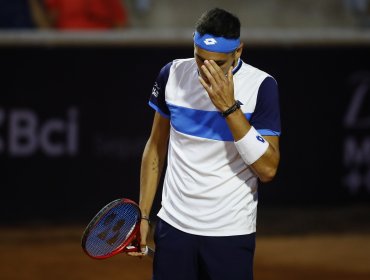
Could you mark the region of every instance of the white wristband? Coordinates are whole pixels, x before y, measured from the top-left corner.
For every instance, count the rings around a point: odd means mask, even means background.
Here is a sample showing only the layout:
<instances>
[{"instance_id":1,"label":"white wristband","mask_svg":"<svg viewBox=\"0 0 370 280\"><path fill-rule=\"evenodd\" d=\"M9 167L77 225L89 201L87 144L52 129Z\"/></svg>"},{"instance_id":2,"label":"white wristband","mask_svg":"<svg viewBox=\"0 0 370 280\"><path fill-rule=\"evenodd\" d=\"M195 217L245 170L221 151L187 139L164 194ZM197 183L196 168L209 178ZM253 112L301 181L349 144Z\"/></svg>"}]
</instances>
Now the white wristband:
<instances>
[{"instance_id":1,"label":"white wristband","mask_svg":"<svg viewBox=\"0 0 370 280\"><path fill-rule=\"evenodd\" d=\"M257 160L265 153L268 148L269 144L268 141L263 138L256 130L253 126L252 126L248 132L243 138L236 142L235 141L235 145L239 153L244 161L249 165L253 164L253 163Z\"/></svg>"}]
</instances>

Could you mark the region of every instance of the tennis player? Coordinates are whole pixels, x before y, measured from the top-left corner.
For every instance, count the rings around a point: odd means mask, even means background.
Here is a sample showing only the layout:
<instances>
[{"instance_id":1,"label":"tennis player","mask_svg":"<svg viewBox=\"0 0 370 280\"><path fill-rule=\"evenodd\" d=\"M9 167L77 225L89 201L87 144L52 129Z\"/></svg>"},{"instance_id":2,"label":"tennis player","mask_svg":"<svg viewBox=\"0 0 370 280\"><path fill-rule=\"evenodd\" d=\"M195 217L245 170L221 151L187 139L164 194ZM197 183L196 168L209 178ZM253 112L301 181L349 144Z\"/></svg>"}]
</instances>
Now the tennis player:
<instances>
[{"instance_id":1,"label":"tennis player","mask_svg":"<svg viewBox=\"0 0 370 280\"><path fill-rule=\"evenodd\" d=\"M258 181L267 182L273 179L278 168L279 156L280 119L277 83L272 76L240 60L244 45L240 41L240 22L237 17L224 10L216 8L204 13L197 22L194 37L194 58L174 60L162 68L154 85L149 104L156 111L150 136L144 150L141 169L140 206L143 216L141 227L142 245L145 249L149 226L148 219L167 153L167 167L164 181L161 207L154 237L156 248L153 267L153 280L198 280L202 279L223 280L242 280L253 279L253 260L255 248L256 215L257 211L257 189Z\"/></svg>"}]
</instances>

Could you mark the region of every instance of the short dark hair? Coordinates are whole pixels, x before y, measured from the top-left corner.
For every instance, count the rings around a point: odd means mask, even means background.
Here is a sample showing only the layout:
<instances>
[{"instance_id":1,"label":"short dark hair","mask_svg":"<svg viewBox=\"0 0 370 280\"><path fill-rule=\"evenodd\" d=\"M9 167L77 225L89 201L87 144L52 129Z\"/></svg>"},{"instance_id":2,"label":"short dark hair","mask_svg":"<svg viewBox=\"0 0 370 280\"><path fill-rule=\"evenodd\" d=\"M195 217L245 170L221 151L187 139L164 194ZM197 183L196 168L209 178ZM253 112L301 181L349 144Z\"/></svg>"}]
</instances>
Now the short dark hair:
<instances>
[{"instance_id":1,"label":"short dark hair","mask_svg":"<svg viewBox=\"0 0 370 280\"><path fill-rule=\"evenodd\" d=\"M229 12L219 8L214 8L202 14L202 15L197 22L195 27L197 32L202 35L207 34L211 34L218 37L230 38L231 39L236 39L240 37L240 25L241 27L240 21L237 17Z\"/></svg>"}]
</instances>

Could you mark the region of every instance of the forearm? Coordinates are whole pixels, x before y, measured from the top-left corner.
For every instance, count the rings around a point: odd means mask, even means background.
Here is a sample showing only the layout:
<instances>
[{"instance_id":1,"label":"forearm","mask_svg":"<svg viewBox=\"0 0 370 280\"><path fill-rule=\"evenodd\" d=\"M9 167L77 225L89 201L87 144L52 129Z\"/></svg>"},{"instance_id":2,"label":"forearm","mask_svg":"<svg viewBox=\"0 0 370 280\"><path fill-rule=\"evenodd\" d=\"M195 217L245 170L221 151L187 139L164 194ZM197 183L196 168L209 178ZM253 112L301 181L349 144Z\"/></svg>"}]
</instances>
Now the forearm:
<instances>
[{"instance_id":1,"label":"forearm","mask_svg":"<svg viewBox=\"0 0 370 280\"><path fill-rule=\"evenodd\" d=\"M161 149L157 147L153 147L151 139L149 139L145 147L143 155L141 167L140 184L140 196L139 205L143 216L149 216L161 176L164 164L166 152Z\"/></svg>"},{"instance_id":2,"label":"forearm","mask_svg":"<svg viewBox=\"0 0 370 280\"><path fill-rule=\"evenodd\" d=\"M271 181L274 177L276 173L278 167L280 156L278 142L278 137L265 136L264 139L268 144L267 150L255 161L249 165L262 182L266 182ZM232 134L235 141L236 142L242 139L250 130L251 126L241 110L238 110L226 117L226 121Z\"/></svg>"},{"instance_id":3,"label":"forearm","mask_svg":"<svg viewBox=\"0 0 370 280\"><path fill-rule=\"evenodd\" d=\"M227 116L225 119L230 130L233 136L235 142L239 141L241 139L247 134L251 127L251 126L248 121L245 117L241 109L239 109Z\"/></svg>"},{"instance_id":4,"label":"forearm","mask_svg":"<svg viewBox=\"0 0 370 280\"><path fill-rule=\"evenodd\" d=\"M263 137L269 142L269 146L265 153L255 162L251 165L252 170L258 175L259 179L263 182L268 182L272 180L275 176L277 171L280 159L280 154L279 150L276 146L272 144L271 137ZM277 138L279 137L275 137L273 138Z\"/></svg>"}]
</instances>

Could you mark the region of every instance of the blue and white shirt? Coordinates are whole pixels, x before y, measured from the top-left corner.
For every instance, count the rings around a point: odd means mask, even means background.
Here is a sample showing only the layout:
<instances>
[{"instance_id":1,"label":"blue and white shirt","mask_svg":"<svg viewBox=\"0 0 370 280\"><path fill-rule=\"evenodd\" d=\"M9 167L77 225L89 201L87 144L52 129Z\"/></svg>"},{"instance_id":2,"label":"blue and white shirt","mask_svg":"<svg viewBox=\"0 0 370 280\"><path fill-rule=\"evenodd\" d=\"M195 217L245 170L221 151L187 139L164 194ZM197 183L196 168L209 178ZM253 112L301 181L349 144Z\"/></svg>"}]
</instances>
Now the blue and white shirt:
<instances>
[{"instance_id":1,"label":"blue and white shirt","mask_svg":"<svg viewBox=\"0 0 370 280\"><path fill-rule=\"evenodd\" d=\"M163 67L155 83L149 103L152 107L164 117L170 119L171 124L167 166L162 195L162 207L158 214L159 217L179 230L193 234L207 236L226 236L248 234L256 231L257 198L257 177L243 160L236 149L234 140L225 120L213 104L206 91L198 80L198 70L196 61L192 58L175 60ZM240 60L238 64L234 69L234 98L242 102L241 109L249 121L262 136L280 136L280 117L277 85L275 80L268 74Z\"/></svg>"}]
</instances>

